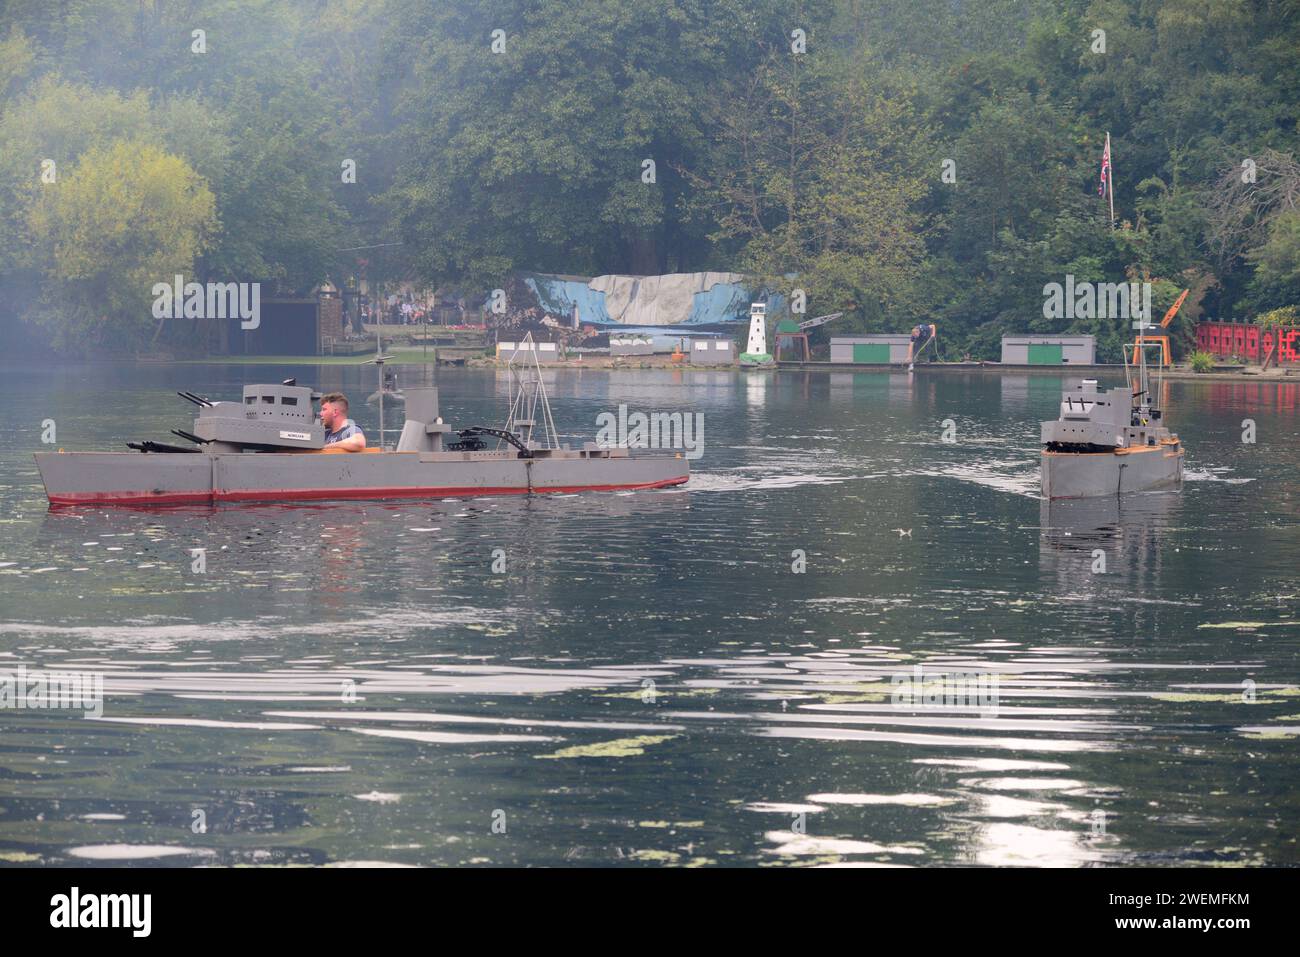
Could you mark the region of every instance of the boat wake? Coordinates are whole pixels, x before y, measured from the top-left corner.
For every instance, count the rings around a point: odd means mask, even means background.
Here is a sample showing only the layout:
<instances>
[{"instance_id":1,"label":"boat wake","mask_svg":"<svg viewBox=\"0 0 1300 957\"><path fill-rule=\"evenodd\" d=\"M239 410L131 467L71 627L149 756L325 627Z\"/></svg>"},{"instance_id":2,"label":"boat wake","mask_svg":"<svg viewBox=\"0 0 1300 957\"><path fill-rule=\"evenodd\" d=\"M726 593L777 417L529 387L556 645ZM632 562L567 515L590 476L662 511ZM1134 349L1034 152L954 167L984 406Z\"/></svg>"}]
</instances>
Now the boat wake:
<instances>
[{"instance_id":1,"label":"boat wake","mask_svg":"<svg viewBox=\"0 0 1300 957\"><path fill-rule=\"evenodd\" d=\"M883 477L885 473L874 475L789 474L746 475L743 468L725 472L703 473L692 473L688 487L692 492L725 492L795 488L812 485L831 485L856 480Z\"/></svg>"},{"instance_id":2,"label":"boat wake","mask_svg":"<svg viewBox=\"0 0 1300 957\"><path fill-rule=\"evenodd\" d=\"M1221 473L1234 471L1229 467L1208 467L1204 469L1185 469L1183 475L1185 481L1219 482L1229 484L1245 484L1255 480L1251 478L1239 477L1231 477Z\"/></svg>"},{"instance_id":3,"label":"boat wake","mask_svg":"<svg viewBox=\"0 0 1300 957\"><path fill-rule=\"evenodd\" d=\"M1010 460L978 462L917 471L911 474L930 477L945 478L978 485L1015 495L1035 499L1041 498L1039 473L1036 463L1029 463L1019 458Z\"/></svg>"}]
</instances>

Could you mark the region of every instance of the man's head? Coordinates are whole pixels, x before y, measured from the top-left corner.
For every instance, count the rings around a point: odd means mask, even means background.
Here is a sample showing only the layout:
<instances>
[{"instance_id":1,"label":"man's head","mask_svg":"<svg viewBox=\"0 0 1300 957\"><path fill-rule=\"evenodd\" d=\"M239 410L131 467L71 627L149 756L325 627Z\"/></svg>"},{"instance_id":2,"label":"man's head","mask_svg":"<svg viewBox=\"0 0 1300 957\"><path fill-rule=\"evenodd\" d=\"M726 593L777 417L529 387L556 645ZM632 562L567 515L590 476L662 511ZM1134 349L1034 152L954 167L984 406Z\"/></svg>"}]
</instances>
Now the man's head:
<instances>
[{"instance_id":1,"label":"man's head","mask_svg":"<svg viewBox=\"0 0 1300 957\"><path fill-rule=\"evenodd\" d=\"M347 421L349 406L346 396L338 392L333 392L325 395L321 398L320 415L321 422L329 432L337 431L345 425Z\"/></svg>"}]
</instances>

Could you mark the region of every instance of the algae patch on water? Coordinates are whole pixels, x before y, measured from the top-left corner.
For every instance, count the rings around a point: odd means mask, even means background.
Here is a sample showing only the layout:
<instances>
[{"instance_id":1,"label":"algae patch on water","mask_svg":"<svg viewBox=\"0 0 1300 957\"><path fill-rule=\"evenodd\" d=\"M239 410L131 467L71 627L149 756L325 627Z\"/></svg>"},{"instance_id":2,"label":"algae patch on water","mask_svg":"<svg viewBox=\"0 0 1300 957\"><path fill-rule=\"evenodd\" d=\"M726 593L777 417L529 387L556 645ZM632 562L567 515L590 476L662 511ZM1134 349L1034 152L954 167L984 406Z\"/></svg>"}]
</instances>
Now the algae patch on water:
<instances>
[{"instance_id":1,"label":"algae patch on water","mask_svg":"<svg viewBox=\"0 0 1300 957\"><path fill-rule=\"evenodd\" d=\"M594 744L569 747L551 754L534 756L540 759L576 758L584 757L615 758L637 756L643 754L646 747L653 746L680 736L678 735L644 735L634 737L617 739Z\"/></svg>"},{"instance_id":2,"label":"algae patch on water","mask_svg":"<svg viewBox=\"0 0 1300 957\"><path fill-rule=\"evenodd\" d=\"M647 688L615 693L600 694L596 697L640 700L647 704L661 698L671 698L704 696L717 694L720 689L712 687L664 690L659 688Z\"/></svg>"},{"instance_id":3,"label":"algae patch on water","mask_svg":"<svg viewBox=\"0 0 1300 957\"><path fill-rule=\"evenodd\" d=\"M634 850L630 856L634 859L638 860L669 864L674 864L681 860L682 855L676 852L652 849Z\"/></svg>"},{"instance_id":4,"label":"algae patch on water","mask_svg":"<svg viewBox=\"0 0 1300 957\"><path fill-rule=\"evenodd\" d=\"M701 820L696 821L677 821L673 822L665 821L641 821L637 822L637 827L650 828L695 828L702 827L705 823Z\"/></svg>"},{"instance_id":5,"label":"algae patch on water","mask_svg":"<svg viewBox=\"0 0 1300 957\"><path fill-rule=\"evenodd\" d=\"M898 686L881 682L858 682L851 686L855 689L851 692L819 692L814 695L826 704L837 704L881 702L889 698L898 690Z\"/></svg>"},{"instance_id":6,"label":"algae patch on water","mask_svg":"<svg viewBox=\"0 0 1300 957\"><path fill-rule=\"evenodd\" d=\"M1204 623L1197 626L1198 629L1225 629L1254 630L1260 628L1280 626L1294 624L1294 622L1283 621L1265 622L1243 621L1230 621L1218 623Z\"/></svg>"},{"instance_id":7,"label":"algae patch on water","mask_svg":"<svg viewBox=\"0 0 1300 957\"><path fill-rule=\"evenodd\" d=\"M1173 692L1152 694L1152 699L1176 703L1205 702L1256 704L1268 703L1262 699L1284 698L1293 697L1300 693L1300 689L1288 687L1259 690L1254 702L1245 697L1243 692Z\"/></svg>"}]
</instances>

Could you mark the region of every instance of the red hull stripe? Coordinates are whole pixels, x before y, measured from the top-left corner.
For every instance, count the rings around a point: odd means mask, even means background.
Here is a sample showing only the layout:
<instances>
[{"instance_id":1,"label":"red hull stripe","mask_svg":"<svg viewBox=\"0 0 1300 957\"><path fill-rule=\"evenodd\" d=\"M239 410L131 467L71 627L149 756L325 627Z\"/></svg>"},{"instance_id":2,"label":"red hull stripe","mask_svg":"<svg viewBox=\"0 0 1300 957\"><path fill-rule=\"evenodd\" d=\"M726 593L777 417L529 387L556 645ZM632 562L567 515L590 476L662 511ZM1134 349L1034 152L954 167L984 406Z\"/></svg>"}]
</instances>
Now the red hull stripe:
<instances>
[{"instance_id":1,"label":"red hull stripe","mask_svg":"<svg viewBox=\"0 0 1300 957\"><path fill-rule=\"evenodd\" d=\"M64 505L109 504L208 504L216 502L300 501L451 497L512 494L527 494L529 489L516 487L370 487L350 489L326 488L297 489L217 490L211 493L199 492L126 491L50 493L50 504ZM626 484L561 486L532 489L534 493L542 494L653 489L678 485L688 482L689 475L654 482Z\"/></svg>"}]
</instances>

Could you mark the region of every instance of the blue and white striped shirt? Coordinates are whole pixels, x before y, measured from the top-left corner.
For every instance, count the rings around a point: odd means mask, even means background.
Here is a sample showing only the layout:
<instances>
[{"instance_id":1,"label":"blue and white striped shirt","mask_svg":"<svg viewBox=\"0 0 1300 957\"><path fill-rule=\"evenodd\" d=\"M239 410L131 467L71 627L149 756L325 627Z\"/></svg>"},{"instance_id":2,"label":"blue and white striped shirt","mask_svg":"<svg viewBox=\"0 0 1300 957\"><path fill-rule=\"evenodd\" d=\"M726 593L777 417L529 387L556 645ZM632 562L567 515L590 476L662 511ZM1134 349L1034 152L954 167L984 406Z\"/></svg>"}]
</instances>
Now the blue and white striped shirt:
<instances>
[{"instance_id":1,"label":"blue and white striped shirt","mask_svg":"<svg viewBox=\"0 0 1300 957\"><path fill-rule=\"evenodd\" d=\"M328 445L348 439L356 435L363 435L363 432L355 424L353 420L348 419L341 429L334 432L326 432L324 438L324 444Z\"/></svg>"}]
</instances>

